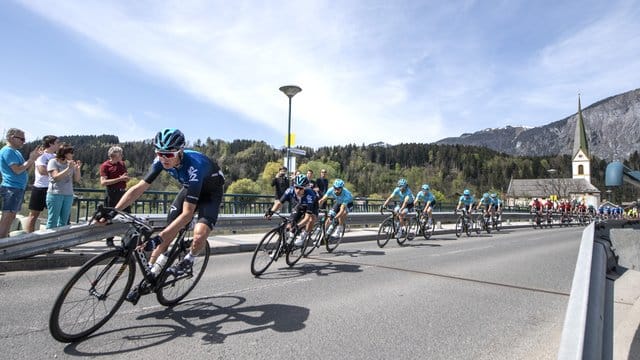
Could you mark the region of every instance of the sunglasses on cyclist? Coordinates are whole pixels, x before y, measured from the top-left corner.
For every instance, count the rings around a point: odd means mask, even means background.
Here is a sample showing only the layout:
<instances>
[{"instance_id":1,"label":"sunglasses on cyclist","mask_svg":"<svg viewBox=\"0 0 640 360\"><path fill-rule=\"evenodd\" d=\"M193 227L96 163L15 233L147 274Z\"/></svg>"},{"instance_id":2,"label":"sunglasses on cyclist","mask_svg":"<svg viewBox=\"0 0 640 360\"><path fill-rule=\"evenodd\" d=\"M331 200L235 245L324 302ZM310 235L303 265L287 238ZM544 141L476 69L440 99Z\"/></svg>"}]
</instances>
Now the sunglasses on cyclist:
<instances>
[{"instance_id":1,"label":"sunglasses on cyclist","mask_svg":"<svg viewBox=\"0 0 640 360\"><path fill-rule=\"evenodd\" d=\"M304 189L304 187L298 186L294 186L295 189L298 190Z\"/></svg>"},{"instance_id":2,"label":"sunglasses on cyclist","mask_svg":"<svg viewBox=\"0 0 640 360\"><path fill-rule=\"evenodd\" d=\"M334 191L342 191L342 188L340 187L335 187L334 185L333 189L334 187Z\"/></svg>"},{"instance_id":3,"label":"sunglasses on cyclist","mask_svg":"<svg viewBox=\"0 0 640 360\"><path fill-rule=\"evenodd\" d=\"M167 159L171 159L177 157L180 152L179 150L177 151L169 152L157 151L155 152L158 157L162 157Z\"/></svg>"}]
</instances>

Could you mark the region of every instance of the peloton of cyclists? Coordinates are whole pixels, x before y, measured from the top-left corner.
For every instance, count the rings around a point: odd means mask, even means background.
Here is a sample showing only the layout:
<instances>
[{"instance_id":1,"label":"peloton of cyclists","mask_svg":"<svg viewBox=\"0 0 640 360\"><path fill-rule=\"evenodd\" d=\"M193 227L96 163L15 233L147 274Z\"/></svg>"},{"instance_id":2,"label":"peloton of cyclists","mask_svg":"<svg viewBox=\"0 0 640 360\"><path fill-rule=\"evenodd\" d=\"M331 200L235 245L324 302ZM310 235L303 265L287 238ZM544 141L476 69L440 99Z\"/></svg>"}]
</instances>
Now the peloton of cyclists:
<instances>
[{"instance_id":1,"label":"peloton of cyclists","mask_svg":"<svg viewBox=\"0 0 640 360\"><path fill-rule=\"evenodd\" d=\"M289 201L293 207L290 217L290 221L287 225L288 232L293 232L292 224L296 224L297 228L304 229L295 240L294 246L303 246L306 235L311 233L312 228L318 214L318 200L316 192L308 187L309 182L307 178L304 174L297 174L293 180L293 185L287 189L280 199L276 200L271 208L265 214L265 218L270 219L274 213L280 209L285 202Z\"/></svg>"},{"instance_id":2,"label":"peloton of cyclists","mask_svg":"<svg viewBox=\"0 0 640 360\"><path fill-rule=\"evenodd\" d=\"M341 234L344 226L347 215L353 208L353 197L350 191L344 187L344 181L340 179L336 179L333 184L322 197L319 201L319 205L322 206L327 199L335 199L334 204L332 208L329 212L329 217L326 222L329 223L335 217L339 220L339 225L333 230L333 234L329 234L330 237L334 234Z\"/></svg>"},{"instance_id":3,"label":"peloton of cyclists","mask_svg":"<svg viewBox=\"0 0 640 360\"><path fill-rule=\"evenodd\" d=\"M400 205L396 205L394 212L398 214L400 225L401 230L398 234L402 235L404 231L405 218L408 213L413 210L414 206L414 197L411 191L408 186L407 179L402 178L397 181L397 187L392 191L391 195L387 198L382 206L381 211L388 206L388 203L392 200L396 200L400 202Z\"/></svg>"}]
</instances>

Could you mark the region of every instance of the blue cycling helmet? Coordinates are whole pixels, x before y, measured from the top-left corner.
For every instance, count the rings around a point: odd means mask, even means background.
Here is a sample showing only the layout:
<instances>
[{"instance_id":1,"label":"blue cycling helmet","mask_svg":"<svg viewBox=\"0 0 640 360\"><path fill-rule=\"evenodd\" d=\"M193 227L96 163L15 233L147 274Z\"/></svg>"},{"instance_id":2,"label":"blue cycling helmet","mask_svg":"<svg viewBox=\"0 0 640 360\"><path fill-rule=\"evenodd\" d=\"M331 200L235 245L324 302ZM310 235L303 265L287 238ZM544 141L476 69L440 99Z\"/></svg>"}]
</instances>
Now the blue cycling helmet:
<instances>
[{"instance_id":1,"label":"blue cycling helmet","mask_svg":"<svg viewBox=\"0 0 640 360\"><path fill-rule=\"evenodd\" d=\"M407 180L403 178L399 179L401 180L398 180L397 186L399 187L403 187L407 186Z\"/></svg>"},{"instance_id":2,"label":"blue cycling helmet","mask_svg":"<svg viewBox=\"0 0 640 360\"><path fill-rule=\"evenodd\" d=\"M463 195L465 196L469 196L471 195L470 190L466 189L463 191Z\"/></svg>"},{"instance_id":3,"label":"blue cycling helmet","mask_svg":"<svg viewBox=\"0 0 640 360\"><path fill-rule=\"evenodd\" d=\"M180 130L173 128L165 128L157 133L155 137L154 144L156 150L165 151L175 151L184 148L185 144L185 139L184 135Z\"/></svg>"},{"instance_id":4,"label":"blue cycling helmet","mask_svg":"<svg viewBox=\"0 0 640 360\"><path fill-rule=\"evenodd\" d=\"M491 193L490 197L492 198L496 198L497 196L497 194L495 193Z\"/></svg>"},{"instance_id":5,"label":"blue cycling helmet","mask_svg":"<svg viewBox=\"0 0 640 360\"><path fill-rule=\"evenodd\" d=\"M483 196L484 199L488 199L489 197L489 193L484 193Z\"/></svg>"},{"instance_id":6,"label":"blue cycling helmet","mask_svg":"<svg viewBox=\"0 0 640 360\"><path fill-rule=\"evenodd\" d=\"M427 184L423 184L421 188L423 189L421 190L427 191L431 190L430 189L429 185Z\"/></svg>"},{"instance_id":7,"label":"blue cycling helmet","mask_svg":"<svg viewBox=\"0 0 640 360\"><path fill-rule=\"evenodd\" d=\"M333 184L333 187L337 189L340 188L340 189L344 187L345 184L343 180L339 179L336 179Z\"/></svg>"},{"instance_id":8,"label":"blue cycling helmet","mask_svg":"<svg viewBox=\"0 0 640 360\"><path fill-rule=\"evenodd\" d=\"M305 174L298 174L294 179L294 186L303 187L307 185L308 185L309 181Z\"/></svg>"}]
</instances>

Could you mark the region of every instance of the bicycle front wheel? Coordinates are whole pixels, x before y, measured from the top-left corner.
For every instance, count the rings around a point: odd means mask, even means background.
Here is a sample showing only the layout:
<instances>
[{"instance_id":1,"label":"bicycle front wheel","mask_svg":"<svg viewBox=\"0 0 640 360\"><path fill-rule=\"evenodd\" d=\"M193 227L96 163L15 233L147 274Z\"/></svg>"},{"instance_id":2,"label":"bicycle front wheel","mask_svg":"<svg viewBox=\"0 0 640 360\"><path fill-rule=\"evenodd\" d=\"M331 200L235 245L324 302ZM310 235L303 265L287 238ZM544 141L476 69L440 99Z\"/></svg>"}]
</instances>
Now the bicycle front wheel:
<instances>
[{"instance_id":1,"label":"bicycle front wheel","mask_svg":"<svg viewBox=\"0 0 640 360\"><path fill-rule=\"evenodd\" d=\"M331 235L327 233L325 236L325 244L326 250L330 253L334 251L338 246L340 243L342 238L343 238L345 230L346 225L342 227L340 232L338 232L336 228L338 226L338 222L337 220L332 224L332 228L335 229Z\"/></svg>"},{"instance_id":2,"label":"bicycle front wheel","mask_svg":"<svg viewBox=\"0 0 640 360\"><path fill-rule=\"evenodd\" d=\"M303 255L305 257L309 256L315 249L315 248L319 247L324 236L324 227L322 222L318 222L313 226L312 234L308 237L306 246L304 250Z\"/></svg>"},{"instance_id":3,"label":"bicycle front wheel","mask_svg":"<svg viewBox=\"0 0 640 360\"><path fill-rule=\"evenodd\" d=\"M49 321L49 327L51 335L60 342L75 342L88 336L100 328L112 317L122 304L134 280L135 274L135 263L133 258L128 256L121 250L117 249L95 256L82 266L60 292L54 304Z\"/></svg>"},{"instance_id":4,"label":"bicycle front wheel","mask_svg":"<svg viewBox=\"0 0 640 360\"><path fill-rule=\"evenodd\" d=\"M380 248L382 248L386 245L393 235L394 233L393 219L389 217L382 222L379 228L377 239L377 243Z\"/></svg>"},{"instance_id":5,"label":"bicycle front wheel","mask_svg":"<svg viewBox=\"0 0 640 360\"><path fill-rule=\"evenodd\" d=\"M290 240L292 243L286 244L288 250L286 254L285 260L288 266L291 267L295 265L302 257L305 250L305 245L309 240L307 235L307 237L300 246L296 245L295 242L298 237L301 236L300 232L297 232L294 238Z\"/></svg>"},{"instance_id":6,"label":"bicycle front wheel","mask_svg":"<svg viewBox=\"0 0 640 360\"><path fill-rule=\"evenodd\" d=\"M431 224L429 224L427 219L425 218L424 217L420 223L420 230L422 234L425 239L426 240L431 239L429 238L433 235L435 224L435 220L434 222L433 218Z\"/></svg>"},{"instance_id":7,"label":"bicycle front wheel","mask_svg":"<svg viewBox=\"0 0 640 360\"><path fill-rule=\"evenodd\" d=\"M175 305L190 293L195 287L204 273L208 264L209 257L211 252L209 243L205 239L205 245L198 255L194 259L191 270L187 271L180 275L167 271L163 273L159 280L160 286L156 292L158 302L165 306L171 306ZM192 239L185 240L179 250L170 258L165 266L167 269L180 263L190 251Z\"/></svg>"},{"instance_id":8,"label":"bicycle front wheel","mask_svg":"<svg viewBox=\"0 0 640 360\"><path fill-rule=\"evenodd\" d=\"M254 276L258 276L265 272L267 269L278 256L278 250L281 240L281 232L279 227L277 227L267 232L254 251L251 263L251 272Z\"/></svg>"},{"instance_id":9,"label":"bicycle front wheel","mask_svg":"<svg viewBox=\"0 0 640 360\"><path fill-rule=\"evenodd\" d=\"M456 222L455 227L455 233L458 238L461 236L464 230L464 227L465 223L463 217L459 217Z\"/></svg>"}]
</instances>

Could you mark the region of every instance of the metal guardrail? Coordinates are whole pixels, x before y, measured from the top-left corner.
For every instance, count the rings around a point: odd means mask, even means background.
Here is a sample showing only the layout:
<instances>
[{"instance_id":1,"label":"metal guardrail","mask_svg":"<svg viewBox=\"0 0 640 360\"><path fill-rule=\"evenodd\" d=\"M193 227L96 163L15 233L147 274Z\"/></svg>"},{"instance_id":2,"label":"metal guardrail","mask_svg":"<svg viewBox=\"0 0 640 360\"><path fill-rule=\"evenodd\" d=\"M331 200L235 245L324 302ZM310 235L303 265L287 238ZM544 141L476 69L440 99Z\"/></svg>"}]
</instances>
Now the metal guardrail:
<instances>
[{"instance_id":1,"label":"metal guardrail","mask_svg":"<svg viewBox=\"0 0 640 360\"><path fill-rule=\"evenodd\" d=\"M101 240L111 236L122 235L127 228L126 224L114 224L107 226L88 225L86 222L80 224L64 226L55 229L47 230L0 239L0 260L11 260L23 258L55 250L69 248L84 243ZM275 222L267 220L261 215L223 215L219 217L216 229L220 231L235 233L259 233L275 226ZM379 213L351 213L349 217L348 226L363 227L377 227L384 216ZM138 216L146 217L153 226L162 227L166 221L166 216L158 214L142 214ZM434 213L434 219L443 223L453 223L458 218L452 212L445 213ZM529 218L529 214L513 213L503 213L503 221L516 221Z\"/></svg>"},{"instance_id":2,"label":"metal guardrail","mask_svg":"<svg viewBox=\"0 0 640 360\"><path fill-rule=\"evenodd\" d=\"M627 269L640 269L640 221L610 220L591 224L584 230L581 242L564 323L560 346L558 354L558 359L613 359L614 285L614 281Z\"/></svg>"}]
</instances>

